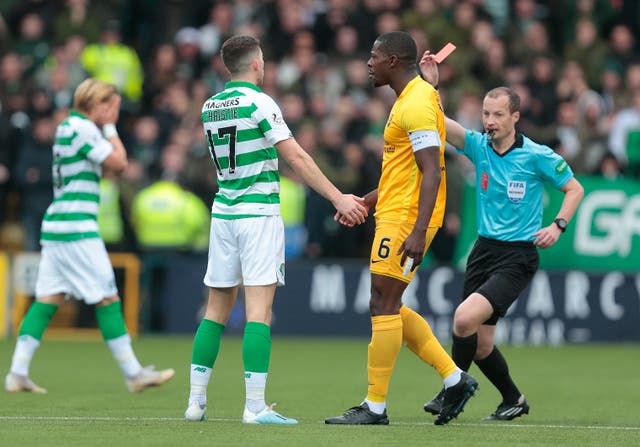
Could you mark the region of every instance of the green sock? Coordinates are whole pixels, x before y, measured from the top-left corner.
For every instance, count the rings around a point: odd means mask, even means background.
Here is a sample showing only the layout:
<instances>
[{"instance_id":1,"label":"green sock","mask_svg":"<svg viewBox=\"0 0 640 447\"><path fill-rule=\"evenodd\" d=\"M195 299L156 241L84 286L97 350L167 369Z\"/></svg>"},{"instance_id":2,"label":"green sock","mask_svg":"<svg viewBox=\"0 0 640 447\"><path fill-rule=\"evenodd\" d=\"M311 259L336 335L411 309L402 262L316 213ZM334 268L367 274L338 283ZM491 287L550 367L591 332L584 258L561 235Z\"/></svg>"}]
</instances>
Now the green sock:
<instances>
[{"instance_id":1,"label":"green sock","mask_svg":"<svg viewBox=\"0 0 640 447\"><path fill-rule=\"evenodd\" d=\"M219 351L222 332L226 326L208 319L203 319L198 328L194 337L194 341L192 353L192 364L204 366L208 368L212 368L217 357Z\"/></svg>"},{"instance_id":2,"label":"green sock","mask_svg":"<svg viewBox=\"0 0 640 447\"><path fill-rule=\"evenodd\" d=\"M242 354L245 371L261 373L267 373L269 365L271 346L270 327L266 324L254 322L247 322L245 327L242 348Z\"/></svg>"},{"instance_id":3,"label":"green sock","mask_svg":"<svg viewBox=\"0 0 640 447\"><path fill-rule=\"evenodd\" d=\"M19 332L19 336L28 335L40 341L43 335L43 334L57 310L59 306L54 304L44 303L35 301L30 307L21 324Z\"/></svg>"},{"instance_id":4,"label":"green sock","mask_svg":"<svg viewBox=\"0 0 640 447\"><path fill-rule=\"evenodd\" d=\"M121 302L119 301L104 306L96 307L96 316L97 322L103 337L106 340L110 340L127 334L127 330L125 324L121 309Z\"/></svg>"}]
</instances>

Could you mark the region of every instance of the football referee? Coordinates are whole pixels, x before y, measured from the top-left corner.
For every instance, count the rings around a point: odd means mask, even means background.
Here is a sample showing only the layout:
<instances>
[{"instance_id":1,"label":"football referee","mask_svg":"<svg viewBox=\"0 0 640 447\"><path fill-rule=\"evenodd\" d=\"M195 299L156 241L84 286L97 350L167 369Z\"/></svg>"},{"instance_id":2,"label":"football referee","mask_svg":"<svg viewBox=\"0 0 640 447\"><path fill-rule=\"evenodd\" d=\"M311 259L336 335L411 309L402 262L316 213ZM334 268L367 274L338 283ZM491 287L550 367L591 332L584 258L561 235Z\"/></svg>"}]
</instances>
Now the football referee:
<instances>
[{"instance_id":1,"label":"football referee","mask_svg":"<svg viewBox=\"0 0 640 447\"><path fill-rule=\"evenodd\" d=\"M485 420L511 420L529 412L529 404L510 376L507 362L494 343L497 322L528 285L538 268L539 260L537 249L551 247L566 229L584 194L583 187L575 178L566 161L549 147L537 143L517 132L515 126L519 119L520 98L512 88L498 86L484 96L482 115L484 133L468 130L452 119L445 118L446 140L472 161L475 167L478 232L479 236L468 258L464 279L462 301L454 313L452 358L462 370L468 371L473 361L502 395L502 401L494 412ZM542 227L543 194L546 181L565 194L561 207L555 219L548 226ZM424 78L434 86L438 85L438 69L431 53L426 50L419 64ZM424 405L425 412L439 414L443 395L443 391Z\"/></svg>"}]
</instances>

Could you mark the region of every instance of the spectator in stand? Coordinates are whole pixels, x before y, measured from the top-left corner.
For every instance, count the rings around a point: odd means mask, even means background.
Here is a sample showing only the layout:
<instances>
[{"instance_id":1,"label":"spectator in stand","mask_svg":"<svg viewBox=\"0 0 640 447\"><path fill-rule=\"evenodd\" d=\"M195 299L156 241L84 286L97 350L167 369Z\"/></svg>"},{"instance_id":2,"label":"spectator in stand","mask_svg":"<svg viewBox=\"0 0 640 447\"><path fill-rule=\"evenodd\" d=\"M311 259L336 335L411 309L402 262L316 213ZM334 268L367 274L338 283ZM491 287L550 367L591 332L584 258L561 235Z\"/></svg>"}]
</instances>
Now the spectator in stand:
<instances>
[{"instance_id":1,"label":"spectator in stand","mask_svg":"<svg viewBox=\"0 0 640 447\"><path fill-rule=\"evenodd\" d=\"M177 32L174 39L177 50L177 76L179 80L188 81L200 77L203 66L203 60L201 54L201 41L202 37L200 31L193 27L184 27Z\"/></svg>"},{"instance_id":2,"label":"spectator in stand","mask_svg":"<svg viewBox=\"0 0 640 447\"><path fill-rule=\"evenodd\" d=\"M614 155L609 152L606 152L600 161L596 170L594 174L601 176L606 179L612 181L616 181L623 178L623 170L618 160Z\"/></svg>"},{"instance_id":3,"label":"spectator in stand","mask_svg":"<svg viewBox=\"0 0 640 447\"><path fill-rule=\"evenodd\" d=\"M140 248L146 251L189 251L193 250L204 251L208 244L210 213L208 207L196 196L180 186L179 178L185 162L185 157L180 148L175 145L169 145L164 148L162 155L162 176L147 187L139 191L132 204L132 223Z\"/></svg>"},{"instance_id":4,"label":"spectator in stand","mask_svg":"<svg viewBox=\"0 0 640 447\"><path fill-rule=\"evenodd\" d=\"M47 90L50 94L56 108L70 108L72 104L73 96L76 87L87 77L87 73L77 59L77 48L80 44L84 48L84 39L78 36L73 36L66 43L55 47L50 55L35 73L34 77L36 85Z\"/></svg>"},{"instance_id":5,"label":"spectator in stand","mask_svg":"<svg viewBox=\"0 0 640 447\"><path fill-rule=\"evenodd\" d=\"M11 185L10 180L15 157L17 151L14 141L15 139L12 127L8 119L4 114L0 114L0 225L4 224L7 211L7 207L6 200L10 190Z\"/></svg>"},{"instance_id":6,"label":"spectator in stand","mask_svg":"<svg viewBox=\"0 0 640 447\"><path fill-rule=\"evenodd\" d=\"M53 23L54 41L59 44L63 43L70 37L74 35L80 35L88 42L93 43L99 40L102 23L103 12L96 4L92 5L90 0L66 0L65 9L57 15Z\"/></svg>"},{"instance_id":7,"label":"spectator in stand","mask_svg":"<svg viewBox=\"0 0 640 447\"><path fill-rule=\"evenodd\" d=\"M330 181L336 185L340 190L355 190L360 184L360 168L362 161L362 154L357 147L346 145L342 123L332 118L328 118L321 123L320 129L319 144L313 155L314 160ZM308 237L310 244L317 244L321 249L321 255L331 257L353 257L358 255L358 247L354 247L354 238L349 229L344 228L333 219L335 213L332 206L321 195L314 191L309 191L307 199L307 222L311 223Z\"/></svg>"},{"instance_id":8,"label":"spectator in stand","mask_svg":"<svg viewBox=\"0 0 640 447\"><path fill-rule=\"evenodd\" d=\"M44 20L38 13L32 12L24 15L20 22L20 34L17 40L12 46L14 51L20 56L21 62L26 74L31 76L44 61L49 54L50 50L50 45L45 33L46 27Z\"/></svg>"},{"instance_id":9,"label":"spectator in stand","mask_svg":"<svg viewBox=\"0 0 640 447\"><path fill-rule=\"evenodd\" d=\"M532 61L530 75L526 81L526 83L531 92L535 92L531 99L532 103L531 106L541 125L549 125L553 123L555 119L555 113L558 106L558 99L555 91L556 67L554 59L548 56L541 55L535 57Z\"/></svg>"},{"instance_id":10,"label":"spectator in stand","mask_svg":"<svg viewBox=\"0 0 640 447\"><path fill-rule=\"evenodd\" d=\"M605 113L610 117L621 108L623 104L627 101L627 93L624 88L624 84L621 71L618 67L608 64L604 68L601 74L601 84L602 88L601 93L604 103L603 105Z\"/></svg>"},{"instance_id":11,"label":"spectator in stand","mask_svg":"<svg viewBox=\"0 0 640 447\"><path fill-rule=\"evenodd\" d=\"M589 86L597 89L601 87L601 74L603 70L606 55L608 51L606 43L599 37L595 22L591 17L581 17L576 24L576 32L575 41L569 43L563 57L569 60L574 60L578 62L584 70L586 79Z\"/></svg>"},{"instance_id":12,"label":"spectator in stand","mask_svg":"<svg viewBox=\"0 0 640 447\"><path fill-rule=\"evenodd\" d=\"M23 63L22 63L18 54L14 52L9 52L4 55L0 61L0 104L2 104L2 113L10 117L13 113L26 111L27 107L29 93L33 83L32 79L26 71Z\"/></svg>"},{"instance_id":13,"label":"spectator in stand","mask_svg":"<svg viewBox=\"0 0 640 447\"><path fill-rule=\"evenodd\" d=\"M632 93L632 103L630 107L621 110L615 114L613 118L608 142L610 151L617 159L621 166L626 167L628 163L628 152L629 136L631 132L640 132L640 88Z\"/></svg>"},{"instance_id":14,"label":"spectator in stand","mask_svg":"<svg viewBox=\"0 0 640 447\"><path fill-rule=\"evenodd\" d=\"M627 91L632 93L640 89L640 59L630 63L626 70L625 77L625 84Z\"/></svg>"},{"instance_id":15,"label":"spectator in stand","mask_svg":"<svg viewBox=\"0 0 640 447\"><path fill-rule=\"evenodd\" d=\"M87 45L80 55L80 60L83 66L91 76L116 86L123 97L123 111L132 112L137 111L142 95L142 88L144 76L140 59L133 48L122 42L119 22L115 20L108 20L105 24L98 43Z\"/></svg>"},{"instance_id":16,"label":"spectator in stand","mask_svg":"<svg viewBox=\"0 0 640 447\"><path fill-rule=\"evenodd\" d=\"M556 136L558 143L555 148L556 152L566 160L571 163L574 171L578 174L583 174L587 173L585 165L585 155L579 139L578 130L578 116L576 104L571 101L565 101L559 104L556 118L557 122L557 127Z\"/></svg>"},{"instance_id":17,"label":"spectator in stand","mask_svg":"<svg viewBox=\"0 0 640 447\"><path fill-rule=\"evenodd\" d=\"M609 52L605 61L609 63L614 63L626 69L629 64L638 58L639 54L636 45L635 38L628 26L624 24L617 24L612 29L609 36Z\"/></svg>"},{"instance_id":18,"label":"spectator in stand","mask_svg":"<svg viewBox=\"0 0 640 447\"><path fill-rule=\"evenodd\" d=\"M199 29L200 45L200 49L203 59L207 60L219 52L222 42L233 34L234 16L234 7L232 3L228 1L219 1L214 3L211 9L208 22Z\"/></svg>"},{"instance_id":19,"label":"spectator in stand","mask_svg":"<svg viewBox=\"0 0 640 447\"><path fill-rule=\"evenodd\" d=\"M175 46L171 44L161 44L155 48L152 58L147 67L143 89L144 93L144 103L145 109L152 108L157 106L156 102L164 89L169 85L177 80L178 66L178 59L177 50Z\"/></svg>"}]
</instances>

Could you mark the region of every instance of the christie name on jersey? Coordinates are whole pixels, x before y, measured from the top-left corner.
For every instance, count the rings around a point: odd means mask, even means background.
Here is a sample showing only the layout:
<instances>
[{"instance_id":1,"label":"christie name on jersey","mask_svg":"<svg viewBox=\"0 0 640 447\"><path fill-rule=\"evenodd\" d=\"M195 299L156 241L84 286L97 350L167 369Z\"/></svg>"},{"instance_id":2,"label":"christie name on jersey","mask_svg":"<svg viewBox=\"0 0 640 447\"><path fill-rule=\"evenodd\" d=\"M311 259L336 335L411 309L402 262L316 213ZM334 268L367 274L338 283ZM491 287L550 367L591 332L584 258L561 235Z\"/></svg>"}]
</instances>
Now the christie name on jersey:
<instances>
[{"instance_id":1,"label":"christie name on jersey","mask_svg":"<svg viewBox=\"0 0 640 447\"><path fill-rule=\"evenodd\" d=\"M209 111L203 113L203 120L209 122L213 122L229 120L236 119L238 118L238 108L231 108L229 109L225 109Z\"/></svg>"}]
</instances>

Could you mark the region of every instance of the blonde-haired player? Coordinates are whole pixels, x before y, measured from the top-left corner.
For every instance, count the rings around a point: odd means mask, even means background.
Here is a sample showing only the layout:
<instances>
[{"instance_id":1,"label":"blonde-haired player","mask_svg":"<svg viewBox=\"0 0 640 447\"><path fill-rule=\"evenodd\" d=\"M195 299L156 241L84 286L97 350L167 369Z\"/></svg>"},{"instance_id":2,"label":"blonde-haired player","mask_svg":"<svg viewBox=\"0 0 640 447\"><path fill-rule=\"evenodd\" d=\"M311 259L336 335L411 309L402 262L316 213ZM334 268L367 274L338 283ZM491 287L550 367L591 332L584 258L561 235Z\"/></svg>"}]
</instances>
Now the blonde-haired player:
<instances>
[{"instance_id":1,"label":"blonde-haired player","mask_svg":"<svg viewBox=\"0 0 640 447\"><path fill-rule=\"evenodd\" d=\"M150 367L143 368L136 357L123 318L113 270L103 241L98 231L97 216L99 201L99 185L102 167L121 172L127 165L126 151L115 127L119 114L121 98L114 86L92 78L82 82L75 91L73 109L57 128L53 148L54 200L47 209L42 223L41 234L42 250L36 285L36 298L22 321L9 373L5 379L5 390L9 392L23 391L46 394L46 390L29 379L29 366L48 324L67 295L90 304L95 304L97 322L103 337L124 374L127 388L132 392L139 392L150 386L160 385L173 377L174 369L157 371Z\"/></svg>"}]
</instances>

